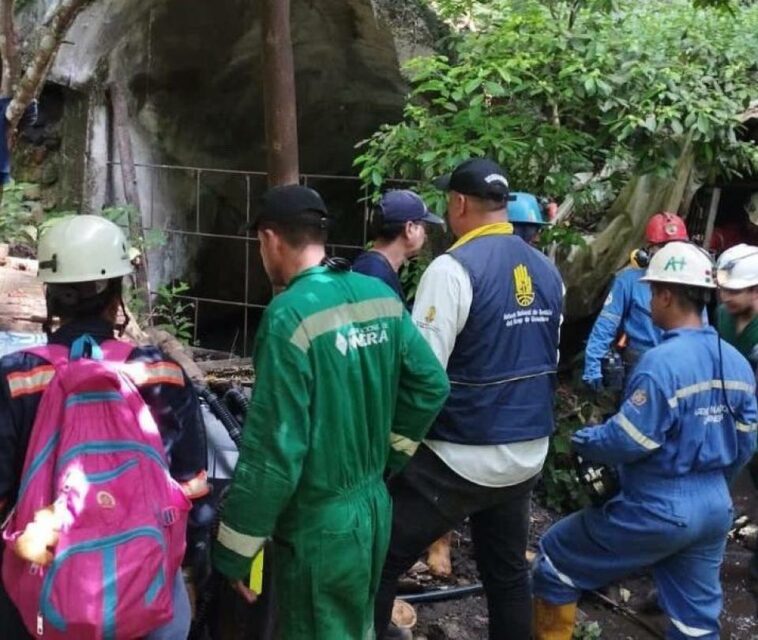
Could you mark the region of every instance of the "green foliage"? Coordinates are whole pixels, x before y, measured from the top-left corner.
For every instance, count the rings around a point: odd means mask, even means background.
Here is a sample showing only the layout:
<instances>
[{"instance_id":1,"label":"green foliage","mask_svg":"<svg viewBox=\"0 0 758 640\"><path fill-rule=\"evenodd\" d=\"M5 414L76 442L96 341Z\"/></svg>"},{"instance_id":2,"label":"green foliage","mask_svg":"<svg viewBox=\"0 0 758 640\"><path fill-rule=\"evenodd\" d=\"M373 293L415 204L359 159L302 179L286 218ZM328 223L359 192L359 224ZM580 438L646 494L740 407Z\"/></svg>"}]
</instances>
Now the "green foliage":
<instances>
[{"instance_id":1,"label":"green foliage","mask_svg":"<svg viewBox=\"0 0 758 640\"><path fill-rule=\"evenodd\" d=\"M0 241L5 242L14 247L15 253L27 256L36 256L36 245L40 234L54 220L74 214L74 211L45 211L40 207L35 213L34 206L38 202L30 197L31 192L39 188L35 183L12 182L5 186L2 196L2 205L0 209Z\"/></svg>"},{"instance_id":2,"label":"green foliage","mask_svg":"<svg viewBox=\"0 0 758 640\"><path fill-rule=\"evenodd\" d=\"M408 261L400 268L399 276L402 288L408 301L413 301L422 275L431 260L431 256L424 254Z\"/></svg>"},{"instance_id":3,"label":"green foliage","mask_svg":"<svg viewBox=\"0 0 758 640\"><path fill-rule=\"evenodd\" d=\"M549 508L563 512L573 511L590 504L577 476L572 458L571 437L577 429L594 421L595 407L586 399L570 392L565 388L560 388L557 395L556 410L556 430L551 437L550 446L543 470L541 484L538 495L542 503Z\"/></svg>"},{"instance_id":4,"label":"green foliage","mask_svg":"<svg viewBox=\"0 0 758 640\"><path fill-rule=\"evenodd\" d=\"M157 290L150 314L151 324L170 333L183 343L188 344L192 342L194 324L192 318L192 312L194 308L194 303L185 301L184 295L191 289L186 282L180 281L169 285L161 285Z\"/></svg>"},{"instance_id":5,"label":"green foliage","mask_svg":"<svg viewBox=\"0 0 758 640\"><path fill-rule=\"evenodd\" d=\"M580 188L589 191L606 182L614 192L631 173L665 173L671 170L686 143L690 141L700 165L714 176L728 176L758 167L757 146L739 140L740 123L737 118L754 95L758 74L758 5L740 6L736 16L712 9L694 9L688 0L617 1L605 9L577 11L577 2L524 0L456 3L487 14L474 31L462 32L455 44L455 55L419 58L408 64L412 90L401 123L383 126L366 142L355 162L365 183L377 191L388 177L418 179L427 183L468 157L488 155L508 168L514 188L560 199L577 188L577 173L595 175ZM579 199L579 206L592 209L592 198Z\"/></svg>"},{"instance_id":6,"label":"green foliage","mask_svg":"<svg viewBox=\"0 0 758 640\"><path fill-rule=\"evenodd\" d=\"M560 248L564 250L570 250L571 247L578 246L582 247L586 246L586 242L580 232L565 223L561 223L552 226L546 227L540 232L539 239L539 246L543 249L555 244Z\"/></svg>"},{"instance_id":7,"label":"green foliage","mask_svg":"<svg viewBox=\"0 0 758 640\"><path fill-rule=\"evenodd\" d=\"M539 495L544 505L551 509L562 512L571 512L590 504L577 476L571 457L571 449L570 440L571 436L579 425L574 424L558 423L556 430L551 438L549 452L544 465Z\"/></svg>"},{"instance_id":8,"label":"green foliage","mask_svg":"<svg viewBox=\"0 0 758 640\"><path fill-rule=\"evenodd\" d=\"M597 640L602 638L602 629L599 623L594 621L592 622L581 622L576 624L573 634L573 640Z\"/></svg>"},{"instance_id":9,"label":"green foliage","mask_svg":"<svg viewBox=\"0 0 758 640\"><path fill-rule=\"evenodd\" d=\"M36 232L36 227L31 209L25 199L23 194L33 185L26 183L13 182L5 186L3 194L2 206L0 210L0 241L13 245L21 241L28 241L30 235Z\"/></svg>"}]
</instances>

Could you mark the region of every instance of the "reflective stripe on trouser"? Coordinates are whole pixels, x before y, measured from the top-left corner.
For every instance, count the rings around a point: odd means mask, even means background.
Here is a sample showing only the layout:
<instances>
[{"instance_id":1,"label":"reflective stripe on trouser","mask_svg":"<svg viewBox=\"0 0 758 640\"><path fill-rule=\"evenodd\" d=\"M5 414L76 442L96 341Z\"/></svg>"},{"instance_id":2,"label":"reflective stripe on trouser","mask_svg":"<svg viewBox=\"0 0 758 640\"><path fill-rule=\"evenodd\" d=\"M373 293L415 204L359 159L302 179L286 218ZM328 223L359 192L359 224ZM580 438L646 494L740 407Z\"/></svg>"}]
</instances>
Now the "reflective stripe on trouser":
<instances>
[{"instance_id":1,"label":"reflective stripe on trouser","mask_svg":"<svg viewBox=\"0 0 758 640\"><path fill-rule=\"evenodd\" d=\"M316 503L296 514L287 514L305 528L295 527L287 537L274 535L273 563L279 614L280 637L287 640L364 640L375 637L373 626L374 600L390 537L391 507L384 483L380 481L347 496Z\"/></svg>"},{"instance_id":2,"label":"reflective stripe on trouser","mask_svg":"<svg viewBox=\"0 0 758 640\"><path fill-rule=\"evenodd\" d=\"M533 571L533 595L556 605L576 601L581 591L593 590L614 582L640 569L652 567L660 602L671 623L666 637L678 639L685 638L718 639L718 619L723 604L719 573L732 516L731 503L719 490L705 490L701 496L691 493L675 512L681 516L657 510L619 495L601 508L588 508L559 521L543 537Z\"/></svg>"}]
</instances>

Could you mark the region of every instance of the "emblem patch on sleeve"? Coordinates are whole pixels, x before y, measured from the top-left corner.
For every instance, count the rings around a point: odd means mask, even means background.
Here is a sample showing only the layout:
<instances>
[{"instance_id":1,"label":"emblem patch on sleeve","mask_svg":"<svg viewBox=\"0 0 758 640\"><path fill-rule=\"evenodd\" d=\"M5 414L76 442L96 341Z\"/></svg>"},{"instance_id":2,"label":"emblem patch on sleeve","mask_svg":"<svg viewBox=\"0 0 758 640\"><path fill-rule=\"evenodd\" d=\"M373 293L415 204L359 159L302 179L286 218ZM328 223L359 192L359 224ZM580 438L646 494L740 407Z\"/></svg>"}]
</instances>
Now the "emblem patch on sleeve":
<instances>
[{"instance_id":1,"label":"emblem patch on sleeve","mask_svg":"<svg viewBox=\"0 0 758 640\"><path fill-rule=\"evenodd\" d=\"M647 394L643 389L638 389L633 392L631 397L631 401L633 405L639 407L645 404L648 399Z\"/></svg>"}]
</instances>

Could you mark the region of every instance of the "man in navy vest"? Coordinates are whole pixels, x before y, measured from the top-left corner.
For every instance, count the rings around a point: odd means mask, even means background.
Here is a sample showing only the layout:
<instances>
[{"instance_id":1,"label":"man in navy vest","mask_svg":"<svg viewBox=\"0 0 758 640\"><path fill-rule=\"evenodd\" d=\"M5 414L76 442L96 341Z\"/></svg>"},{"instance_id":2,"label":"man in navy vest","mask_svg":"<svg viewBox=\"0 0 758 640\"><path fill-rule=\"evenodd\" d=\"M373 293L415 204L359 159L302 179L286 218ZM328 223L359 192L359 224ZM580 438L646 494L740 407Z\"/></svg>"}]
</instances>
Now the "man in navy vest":
<instances>
[{"instance_id":1,"label":"man in navy vest","mask_svg":"<svg viewBox=\"0 0 758 640\"><path fill-rule=\"evenodd\" d=\"M448 223L458 240L447 253L434 260L421 279L412 315L447 371L451 386L451 395L429 434L405 470L389 483L393 501L393 532L376 602L376 628L379 639L386 630L399 575L410 568L427 546L469 516L478 567L487 596L491 639L528 640L531 636L531 611L529 569L525 558L531 492L544 463L554 423L552 398L555 390L563 291L560 275L546 257L514 234L505 211L510 189L504 172L497 164L484 158L466 161L435 184L448 191Z\"/></svg>"}]
</instances>

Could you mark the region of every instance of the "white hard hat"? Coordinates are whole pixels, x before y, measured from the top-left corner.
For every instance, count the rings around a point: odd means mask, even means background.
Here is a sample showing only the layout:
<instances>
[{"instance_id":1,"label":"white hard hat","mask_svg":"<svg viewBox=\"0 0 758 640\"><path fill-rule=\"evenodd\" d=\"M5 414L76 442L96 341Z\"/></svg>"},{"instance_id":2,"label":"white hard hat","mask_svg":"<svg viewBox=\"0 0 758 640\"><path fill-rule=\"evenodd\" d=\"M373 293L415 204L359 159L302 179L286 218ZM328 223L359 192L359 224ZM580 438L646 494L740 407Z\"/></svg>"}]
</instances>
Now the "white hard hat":
<instances>
[{"instance_id":1,"label":"white hard hat","mask_svg":"<svg viewBox=\"0 0 758 640\"><path fill-rule=\"evenodd\" d=\"M740 290L758 285L758 247L745 244L740 244L726 250L719 258L717 268L717 281L719 287L730 290Z\"/></svg>"},{"instance_id":2,"label":"white hard hat","mask_svg":"<svg viewBox=\"0 0 758 640\"><path fill-rule=\"evenodd\" d=\"M751 223L758 226L758 192L756 192L751 195L751 197L745 207L745 210L747 213Z\"/></svg>"},{"instance_id":3,"label":"white hard hat","mask_svg":"<svg viewBox=\"0 0 758 640\"><path fill-rule=\"evenodd\" d=\"M709 255L702 249L691 243L678 241L674 241L663 246L652 258L642 281L667 283L711 289L716 288L713 263Z\"/></svg>"},{"instance_id":4,"label":"white hard hat","mask_svg":"<svg viewBox=\"0 0 758 640\"><path fill-rule=\"evenodd\" d=\"M97 281L125 276L133 272L129 256L129 245L122 230L114 223L100 216L86 215L74 215L55 222L42 234L38 247L38 278L44 283L73 283Z\"/></svg>"}]
</instances>

